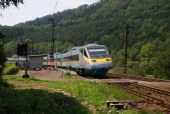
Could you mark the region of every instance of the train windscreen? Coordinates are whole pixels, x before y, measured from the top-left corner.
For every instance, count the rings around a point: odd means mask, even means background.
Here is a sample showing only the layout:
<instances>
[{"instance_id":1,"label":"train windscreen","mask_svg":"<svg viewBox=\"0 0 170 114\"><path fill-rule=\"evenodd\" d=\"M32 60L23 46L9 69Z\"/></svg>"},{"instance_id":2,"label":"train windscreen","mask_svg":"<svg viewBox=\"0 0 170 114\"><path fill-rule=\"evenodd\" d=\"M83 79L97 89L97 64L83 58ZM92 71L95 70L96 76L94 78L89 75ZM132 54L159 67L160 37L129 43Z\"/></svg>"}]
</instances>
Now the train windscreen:
<instances>
[{"instance_id":1,"label":"train windscreen","mask_svg":"<svg viewBox=\"0 0 170 114\"><path fill-rule=\"evenodd\" d=\"M88 48L88 51L91 58L97 58L108 57L109 55L105 48Z\"/></svg>"}]
</instances>

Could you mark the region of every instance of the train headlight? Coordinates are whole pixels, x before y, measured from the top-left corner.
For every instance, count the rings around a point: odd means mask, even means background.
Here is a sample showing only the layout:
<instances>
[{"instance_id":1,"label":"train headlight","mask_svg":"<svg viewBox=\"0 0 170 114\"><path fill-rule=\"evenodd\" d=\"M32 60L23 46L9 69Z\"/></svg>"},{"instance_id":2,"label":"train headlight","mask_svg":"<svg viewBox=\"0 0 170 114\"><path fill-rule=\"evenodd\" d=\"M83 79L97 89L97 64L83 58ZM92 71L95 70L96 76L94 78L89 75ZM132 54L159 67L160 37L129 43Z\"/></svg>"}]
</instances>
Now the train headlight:
<instances>
[{"instance_id":1,"label":"train headlight","mask_svg":"<svg viewBox=\"0 0 170 114\"><path fill-rule=\"evenodd\" d=\"M111 59L106 59L106 61L111 61Z\"/></svg>"},{"instance_id":2,"label":"train headlight","mask_svg":"<svg viewBox=\"0 0 170 114\"><path fill-rule=\"evenodd\" d=\"M91 60L91 62L96 62L96 60Z\"/></svg>"}]
</instances>

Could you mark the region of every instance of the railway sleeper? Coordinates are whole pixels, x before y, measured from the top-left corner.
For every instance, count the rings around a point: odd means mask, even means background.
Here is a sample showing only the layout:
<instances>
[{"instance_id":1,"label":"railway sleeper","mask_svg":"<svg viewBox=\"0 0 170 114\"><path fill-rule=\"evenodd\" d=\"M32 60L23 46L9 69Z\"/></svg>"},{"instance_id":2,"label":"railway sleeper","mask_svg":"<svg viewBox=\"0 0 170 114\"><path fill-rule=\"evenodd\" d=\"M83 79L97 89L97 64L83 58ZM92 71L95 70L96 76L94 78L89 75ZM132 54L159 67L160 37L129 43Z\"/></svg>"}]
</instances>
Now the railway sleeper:
<instances>
[{"instance_id":1,"label":"railway sleeper","mask_svg":"<svg viewBox=\"0 0 170 114\"><path fill-rule=\"evenodd\" d=\"M169 112L170 110L170 103L164 103L161 105L167 108L168 108Z\"/></svg>"},{"instance_id":2,"label":"railway sleeper","mask_svg":"<svg viewBox=\"0 0 170 114\"><path fill-rule=\"evenodd\" d=\"M130 89L128 89L124 87L123 88L125 89L129 92L136 95L141 97L145 99L150 102L150 101L160 105L165 103L164 102L164 101L156 98L148 95L146 94L141 93Z\"/></svg>"},{"instance_id":3,"label":"railway sleeper","mask_svg":"<svg viewBox=\"0 0 170 114\"><path fill-rule=\"evenodd\" d=\"M150 96L146 94L141 93L137 91L130 89L123 85L122 87L122 84L113 84L116 85L126 90L131 93L143 98L147 100L145 101L149 103L154 103L158 105L162 106L169 109L170 111L170 104L165 103L164 101L154 97Z\"/></svg>"},{"instance_id":4,"label":"railway sleeper","mask_svg":"<svg viewBox=\"0 0 170 114\"><path fill-rule=\"evenodd\" d=\"M135 87L136 85L137 87L142 88L155 92L168 96L170 96L170 91L166 91L164 90L151 87L146 86L133 83Z\"/></svg>"}]
</instances>

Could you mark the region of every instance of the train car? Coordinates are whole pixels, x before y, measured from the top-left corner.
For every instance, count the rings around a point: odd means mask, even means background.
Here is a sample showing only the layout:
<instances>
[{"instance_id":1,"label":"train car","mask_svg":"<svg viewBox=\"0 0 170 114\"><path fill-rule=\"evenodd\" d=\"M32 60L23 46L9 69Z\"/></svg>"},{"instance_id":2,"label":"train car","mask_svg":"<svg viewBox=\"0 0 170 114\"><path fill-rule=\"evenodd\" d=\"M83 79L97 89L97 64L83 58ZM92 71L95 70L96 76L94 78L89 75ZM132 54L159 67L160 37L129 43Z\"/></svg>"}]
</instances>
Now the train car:
<instances>
[{"instance_id":1,"label":"train car","mask_svg":"<svg viewBox=\"0 0 170 114\"><path fill-rule=\"evenodd\" d=\"M44 54L43 57L44 55L43 60L43 66L46 70L46 68L51 68L55 69L56 67L56 54L53 54L50 58L50 54Z\"/></svg>"},{"instance_id":2,"label":"train car","mask_svg":"<svg viewBox=\"0 0 170 114\"><path fill-rule=\"evenodd\" d=\"M77 74L84 75L82 74L100 75L104 75L106 74L108 70L112 68L112 60L106 47L107 46L95 44L88 44L84 46L76 47L72 48L71 50L65 53L57 54L56 56L57 62L57 66L60 68L64 68L73 70L77 72Z\"/></svg>"}]
</instances>

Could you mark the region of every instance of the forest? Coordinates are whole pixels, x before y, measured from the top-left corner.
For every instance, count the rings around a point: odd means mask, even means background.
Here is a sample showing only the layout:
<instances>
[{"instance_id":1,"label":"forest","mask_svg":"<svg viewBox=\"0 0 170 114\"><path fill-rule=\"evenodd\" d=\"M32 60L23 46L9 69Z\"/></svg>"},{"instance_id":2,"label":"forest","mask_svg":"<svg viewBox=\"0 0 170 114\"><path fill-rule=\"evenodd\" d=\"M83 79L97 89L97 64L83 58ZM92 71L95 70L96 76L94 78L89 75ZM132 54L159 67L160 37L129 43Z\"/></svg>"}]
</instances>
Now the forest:
<instances>
[{"instance_id":1,"label":"forest","mask_svg":"<svg viewBox=\"0 0 170 114\"><path fill-rule=\"evenodd\" d=\"M170 79L170 0L100 0L99 2L91 5L83 5L77 8L73 9L66 10L62 12L58 12L52 15L48 15L44 17L33 20L28 21L24 23L20 23L14 26L0 26L0 30L5 36L3 39L8 58L16 54L16 48L17 44L21 41L28 41L30 49L33 44L33 54L40 54L49 53L52 34L52 27L48 20L53 17L55 21L55 46L57 51L64 51L70 49L71 47L88 44L89 43L95 43L102 44L107 46L113 60L113 68L111 72L123 73L124 50L124 46L125 28L127 24L131 27L128 32L128 74L144 76L149 77L153 77L165 79Z\"/></svg>"}]
</instances>

